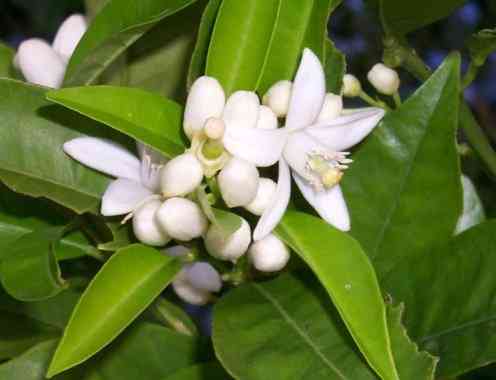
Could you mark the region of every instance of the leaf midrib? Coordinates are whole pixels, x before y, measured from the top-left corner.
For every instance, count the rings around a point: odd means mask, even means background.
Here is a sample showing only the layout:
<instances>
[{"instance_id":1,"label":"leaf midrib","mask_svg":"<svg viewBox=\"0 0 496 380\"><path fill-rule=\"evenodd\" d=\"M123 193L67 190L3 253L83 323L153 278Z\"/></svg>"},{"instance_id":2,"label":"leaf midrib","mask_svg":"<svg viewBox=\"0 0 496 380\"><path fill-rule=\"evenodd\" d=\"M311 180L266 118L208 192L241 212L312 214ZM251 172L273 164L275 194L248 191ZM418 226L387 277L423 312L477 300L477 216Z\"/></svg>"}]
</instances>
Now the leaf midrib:
<instances>
[{"instance_id":1,"label":"leaf midrib","mask_svg":"<svg viewBox=\"0 0 496 380\"><path fill-rule=\"evenodd\" d=\"M346 377L324 354L312 341L310 336L304 332L303 328L300 328L296 321L286 312L281 304L268 292L264 288L258 284L255 283L251 285L264 297L273 305L276 310L280 313L284 320L289 326L293 328L302 339L312 350L321 361L336 374L340 378L344 380L351 380Z\"/></svg>"}]
</instances>

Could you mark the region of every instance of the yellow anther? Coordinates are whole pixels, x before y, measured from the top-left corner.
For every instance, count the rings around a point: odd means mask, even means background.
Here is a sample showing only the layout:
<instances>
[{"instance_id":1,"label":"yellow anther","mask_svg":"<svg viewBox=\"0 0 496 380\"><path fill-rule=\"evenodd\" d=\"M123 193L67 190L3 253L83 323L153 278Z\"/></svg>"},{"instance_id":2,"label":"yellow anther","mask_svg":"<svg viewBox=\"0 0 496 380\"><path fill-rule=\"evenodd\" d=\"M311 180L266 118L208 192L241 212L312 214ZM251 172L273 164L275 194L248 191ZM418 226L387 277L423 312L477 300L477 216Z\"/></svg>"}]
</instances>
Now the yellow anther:
<instances>
[{"instance_id":1,"label":"yellow anther","mask_svg":"<svg viewBox=\"0 0 496 380\"><path fill-rule=\"evenodd\" d=\"M321 178L323 186L327 189L329 189L338 184L341 180L343 176L343 172L336 168L331 168L326 171L326 172L322 174Z\"/></svg>"}]
</instances>

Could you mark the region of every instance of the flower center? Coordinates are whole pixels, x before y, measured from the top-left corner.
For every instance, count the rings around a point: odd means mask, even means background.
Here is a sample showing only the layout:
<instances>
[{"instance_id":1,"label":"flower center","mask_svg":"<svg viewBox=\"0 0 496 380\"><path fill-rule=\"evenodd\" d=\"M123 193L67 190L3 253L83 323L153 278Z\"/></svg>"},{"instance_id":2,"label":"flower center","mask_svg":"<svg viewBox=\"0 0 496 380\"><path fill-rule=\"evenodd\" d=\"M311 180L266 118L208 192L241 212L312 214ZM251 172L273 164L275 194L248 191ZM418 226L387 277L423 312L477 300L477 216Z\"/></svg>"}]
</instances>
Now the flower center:
<instances>
[{"instance_id":1,"label":"flower center","mask_svg":"<svg viewBox=\"0 0 496 380\"><path fill-rule=\"evenodd\" d=\"M344 175L343 171L348 168L348 164L352 163L352 159L347 158L351 152L326 152L315 150L307 154L307 159L306 168L311 178L310 183L316 191L321 191L329 189L333 187L339 183Z\"/></svg>"}]
</instances>

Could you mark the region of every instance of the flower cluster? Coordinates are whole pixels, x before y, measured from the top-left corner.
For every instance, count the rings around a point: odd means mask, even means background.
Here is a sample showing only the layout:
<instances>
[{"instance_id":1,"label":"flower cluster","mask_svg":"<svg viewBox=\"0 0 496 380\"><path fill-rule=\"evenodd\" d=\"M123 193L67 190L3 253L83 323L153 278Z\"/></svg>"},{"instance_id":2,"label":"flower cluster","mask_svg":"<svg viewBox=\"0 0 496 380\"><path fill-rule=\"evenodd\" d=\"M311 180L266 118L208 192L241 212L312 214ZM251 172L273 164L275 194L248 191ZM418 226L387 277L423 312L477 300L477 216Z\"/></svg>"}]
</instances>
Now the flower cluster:
<instances>
[{"instance_id":1,"label":"flower cluster","mask_svg":"<svg viewBox=\"0 0 496 380\"><path fill-rule=\"evenodd\" d=\"M138 156L110 141L89 137L79 137L64 144L65 152L79 162L116 178L108 187L102 199L101 213L105 216L126 215L124 221L131 219L135 236L142 243L158 247L174 246L165 250L169 254L188 258L192 243L201 239L209 258L187 264L173 282L173 287L179 297L190 303L203 304L211 300L211 293L220 291L223 278L212 264L217 260L235 263L246 254L255 269L262 272L275 272L283 269L290 257L288 248L273 232L285 212L290 198L291 174L304 197L324 220L342 230L350 229L349 213L339 185L345 171L352 162L348 149L363 139L377 124L385 113L379 108L344 110L341 96L326 92L324 71L319 60L312 51L305 49L294 82L282 81L274 84L263 97L262 103L255 92L237 91L227 97L220 83L214 77L199 77L190 89L185 108L183 126L191 145L184 153L170 160L146 145L137 142ZM212 205L250 213L259 218L253 233L249 221L241 217L240 227L230 235L210 217ZM260 175L259 169L278 164L278 182ZM198 198L199 189L203 192L207 205Z\"/></svg>"}]
</instances>

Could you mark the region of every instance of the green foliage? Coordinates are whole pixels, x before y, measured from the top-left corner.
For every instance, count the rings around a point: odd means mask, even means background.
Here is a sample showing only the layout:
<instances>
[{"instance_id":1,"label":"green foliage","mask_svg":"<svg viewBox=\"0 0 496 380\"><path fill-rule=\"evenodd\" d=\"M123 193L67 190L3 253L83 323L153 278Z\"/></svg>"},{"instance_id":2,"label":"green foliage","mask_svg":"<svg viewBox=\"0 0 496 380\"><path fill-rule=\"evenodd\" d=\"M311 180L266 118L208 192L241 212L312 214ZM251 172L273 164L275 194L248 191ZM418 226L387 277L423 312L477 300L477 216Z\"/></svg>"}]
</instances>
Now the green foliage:
<instances>
[{"instance_id":1,"label":"green foliage","mask_svg":"<svg viewBox=\"0 0 496 380\"><path fill-rule=\"evenodd\" d=\"M485 29L476 33L469 39L468 43L468 47L472 58L475 63L479 66L484 64L488 56L496 50L496 29Z\"/></svg>"},{"instance_id":2,"label":"green foliage","mask_svg":"<svg viewBox=\"0 0 496 380\"><path fill-rule=\"evenodd\" d=\"M4 44L0 43L0 77L17 78L18 74L13 66L13 62L15 53L11 48Z\"/></svg>"}]
</instances>

